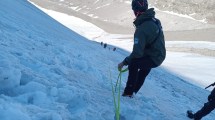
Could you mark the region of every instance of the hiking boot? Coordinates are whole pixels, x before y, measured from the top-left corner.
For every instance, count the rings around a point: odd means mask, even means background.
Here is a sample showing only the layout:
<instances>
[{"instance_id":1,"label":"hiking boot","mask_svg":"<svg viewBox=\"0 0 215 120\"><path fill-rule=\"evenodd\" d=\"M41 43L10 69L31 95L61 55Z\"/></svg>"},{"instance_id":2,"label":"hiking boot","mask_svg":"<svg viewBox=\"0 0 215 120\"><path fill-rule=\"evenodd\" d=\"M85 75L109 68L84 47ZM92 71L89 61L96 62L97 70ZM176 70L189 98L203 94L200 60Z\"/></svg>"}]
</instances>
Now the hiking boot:
<instances>
[{"instance_id":1,"label":"hiking boot","mask_svg":"<svg viewBox=\"0 0 215 120\"><path fill-rule=\"evenodd\" d=\"M133 98L133 95L131 94L126 94L125 92L121 95L124 97L128 97Z\"/></svg>"},{"instance_id":2,"label":"hiking boot","mask_svg":"<svg viewBox=\"0 0 215 120\"><path fill-rule=\"evenodd\" d=\"M187 117L191 118L192 120L194 117L194 115L191 110L188 110L187 113Z\"/></svg>"}]
</instances>

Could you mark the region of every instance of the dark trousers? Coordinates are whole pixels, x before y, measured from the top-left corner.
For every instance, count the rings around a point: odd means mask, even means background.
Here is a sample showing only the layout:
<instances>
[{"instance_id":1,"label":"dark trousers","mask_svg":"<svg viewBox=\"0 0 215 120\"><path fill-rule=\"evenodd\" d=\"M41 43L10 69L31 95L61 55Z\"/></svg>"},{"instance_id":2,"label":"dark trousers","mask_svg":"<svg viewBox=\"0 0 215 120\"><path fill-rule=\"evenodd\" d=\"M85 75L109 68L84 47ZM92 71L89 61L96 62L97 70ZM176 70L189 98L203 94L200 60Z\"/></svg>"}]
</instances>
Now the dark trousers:
<instances>
[{"instance_id":1,"label":"dark trousers","mask_svg":"<svg viewBox=\"0 0 215 120\"><path fill-rule=\"evenodd\" d=\"M142 57L144 58L140 58L134 59L132 60L128 67L129 71L128 79L126 85L124 92L125 94L132 95L133 93L137 93L143 84L147 75L148 75L152 68L157 67L157 66L151 59L147 57Z\"/></svg>"},{"instance_id":2,"label":"dark trousers","mask_svg":"<svg viewBox=\"0 0 215 120\"><path fill-rule=\"evenodd\" d=\"M211 100L204 104L204 105L201 110L200 110L194 114L194 120L201 120L201 118L205 116L215 109L215 99L213 99Z\"/></svg>"}]
</instances>

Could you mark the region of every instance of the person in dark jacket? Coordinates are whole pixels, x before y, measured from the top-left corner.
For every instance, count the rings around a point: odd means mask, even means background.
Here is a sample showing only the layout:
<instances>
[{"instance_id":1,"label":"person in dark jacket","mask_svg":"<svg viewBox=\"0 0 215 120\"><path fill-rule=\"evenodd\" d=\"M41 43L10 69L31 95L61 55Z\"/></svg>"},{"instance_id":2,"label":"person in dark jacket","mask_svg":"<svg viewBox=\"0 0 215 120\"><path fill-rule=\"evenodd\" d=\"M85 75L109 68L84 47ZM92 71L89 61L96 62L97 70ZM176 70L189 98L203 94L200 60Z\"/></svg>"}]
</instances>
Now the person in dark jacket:
<instances>
[{"instance_id":1,"label":"person in dark jacket","mask_svg":"<svg viewBox=\"0 0 215 120\"><path fill-rule=\"evenodd\" d=\"M153 8L148 9L148 4L147 0L133 0L132 3L132 10L133 10L136 17L135 21L133 22L136 28L134 35L134 41L133 50L129 56L125 58L122 62L118 64L118 69L120 70L124 67L122 66L128 65L129 74L128 77L127 83L123 93L122 96L125 96L132 97L133 93L137 93L143 84L147 75L148 75L151 69L159 66L164 60L166 56L165 42L161 24L159 20L155 18L155 12Z\"/></svg>"},{"instance_id":2,"label":"person in dark jacket","mask_svg":"<svg viewBox=\"0 0 215 120\"><path fill-rule=\"evenodd\" d=\"M215 88L214 88L211 93L208 97L208 102L204 104L204 106L198 111L194 114L193 114L191 110L187 111L187 116L192 119L196 120L200 120L205 116L209 114L209 113L215 109ZM214 87L215 83L212 84Z\"/></svg>"}]
</instances>

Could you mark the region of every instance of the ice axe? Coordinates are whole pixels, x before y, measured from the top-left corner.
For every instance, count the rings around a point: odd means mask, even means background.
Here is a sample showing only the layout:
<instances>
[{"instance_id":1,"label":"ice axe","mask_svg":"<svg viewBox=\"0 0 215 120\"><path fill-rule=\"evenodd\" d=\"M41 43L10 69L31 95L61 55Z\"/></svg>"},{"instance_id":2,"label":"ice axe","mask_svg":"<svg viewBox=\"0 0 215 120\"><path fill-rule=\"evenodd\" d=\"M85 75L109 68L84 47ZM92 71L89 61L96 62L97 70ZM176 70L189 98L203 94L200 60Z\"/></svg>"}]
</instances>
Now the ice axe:
<instances>
[{"instance_id":1,"label":"ice axe","mask_svg":"<svg viewBox=\"0 0 215 120\"><path fill-rule=\"evenodd\" d=\"M204 89L206 89L212 86L215 86L215 82L211 84Z\"/></svg>"}]
</instances>

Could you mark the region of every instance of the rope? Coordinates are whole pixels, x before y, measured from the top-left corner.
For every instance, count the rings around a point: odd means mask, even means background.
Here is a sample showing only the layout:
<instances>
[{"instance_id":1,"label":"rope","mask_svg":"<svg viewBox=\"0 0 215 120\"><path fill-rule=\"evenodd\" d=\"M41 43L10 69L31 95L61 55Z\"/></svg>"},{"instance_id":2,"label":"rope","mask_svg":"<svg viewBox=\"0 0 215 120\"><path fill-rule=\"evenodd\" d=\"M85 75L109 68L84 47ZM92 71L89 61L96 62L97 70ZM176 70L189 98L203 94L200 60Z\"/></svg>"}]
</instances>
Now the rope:
<instances>
[{"instance_id":1,"label":"rope","mask_svg":"<svg viewBox=\"0 0 215 120\"><path fill-rule=\"evenodd\" d=\"M111 78L111 73L110 71L110 76L112 88L112 92L114 101L114 105L115 111L116 120L120 120L120 98L121 94L120 96L121 81L121 77L122 73L128 71L128 68L127 68L123 70L119 70L120 72L118 76L117 81L115 87L115 91L114 88L113 82ZM118 87L118 98L116 101L116 93ZM119 82L119 86L118 84Z\"/></svg>"}]
</instances>

